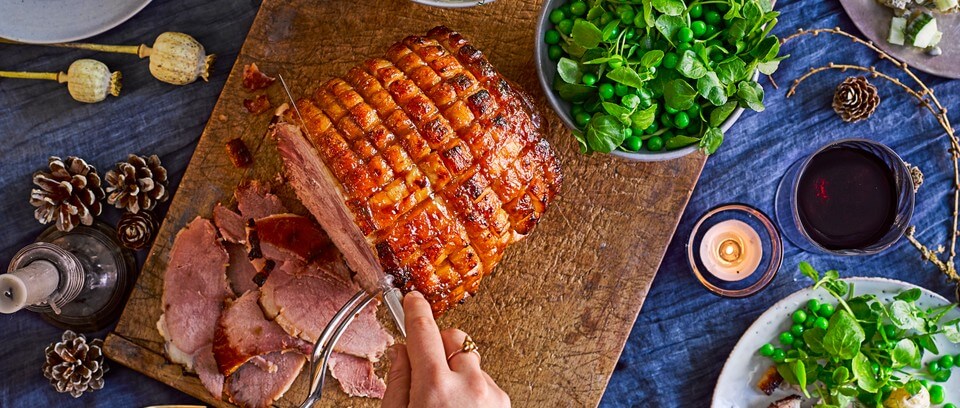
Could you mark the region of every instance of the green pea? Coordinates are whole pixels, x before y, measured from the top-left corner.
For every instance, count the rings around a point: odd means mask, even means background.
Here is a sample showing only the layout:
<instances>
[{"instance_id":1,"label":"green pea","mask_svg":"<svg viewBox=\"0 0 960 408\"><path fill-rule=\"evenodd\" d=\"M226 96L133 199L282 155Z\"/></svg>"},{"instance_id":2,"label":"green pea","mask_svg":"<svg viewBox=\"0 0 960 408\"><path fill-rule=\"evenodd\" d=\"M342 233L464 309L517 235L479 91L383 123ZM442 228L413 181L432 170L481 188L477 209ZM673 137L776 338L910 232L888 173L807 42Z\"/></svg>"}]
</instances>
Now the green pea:
<instances>
[{"instance_id":1,"label":"green pea","mask_svg":"<svg viewBox=\"0 0 960 408\"><path fill-rule=\"evenodd\" d=\"M636 13L631 9L629 8L619 13L621 21L628 22L629 22L633 21L636 16Z\"/></svg>"},{"instance_id":2,"label":"green pea","mask_svg":"<svg viewBox=\"0 0 960 408\"><path fill-rule=\"evenodd\" d=\"M661 138L666 141L676 136L672 130L671 131L667 131L662 134L661 133Z\"/></svg>"},{"instance_id":3,"label":"green pea","mask_svg":"<svg viewBox=\"0 0 960 408\"><path fill-rule=\"evenodd\" d=\"M703 13L703 9L702 5L698 4L695 5L689 8L688 12L691 18L699 18L701 17Z\"/></svg>"},{"instance_id":4,"label":"green pea","mask_svg":"<svg viewBox=\"0 0 960 408\"><path fill-rule=\"evenodd\" d=\"M618 25L616 26L615 26L610 30L611 36L611 38L615 38L614 39L618 37L620 33L620 26Z\"/></svg>"},{"instance_id":5,"label":"green pea","mask_svg":"<svg viewBox=\"0 0 960 408\"><path fill-rule=\"evenodd\" d=\"M704 36L708 38L714 36L717 32L718 30L716 26L711 24L707 24L705 31Z\"/></svg>"},{"instance_id":6,"label":"green pea","mask_svg":"<svg viewBox=\"0 0 960 408\"><path fill-rule=\"evenodd\" d=\"M944 404L942 408L957 408L957 406L955 404L951 403L946 403L948 404Z\"/></svg>"},{"instance_id":7,"label":"green pea","mask_svg":"<svg viewBox=\"0 0 960 408\"><path fill-rule=\"evenodd\" d=\"M706 32L707 28L706 24L702 21L698 20L694 20L691 24L690 28L695 38L702 38Z\"/></svg>"},{"instance_id":8,"label":"green pea","mask_svg":"<svg viewBox=\"0 0 960 408\"><path fill-rule=\"evenodd\" d=\"M690 107L692 108L687 109L686 112L691 119L694 119L699 118L701 108L699 104L695 103ZM803 323L801 322L796 322L799 323ZM806 316L805 312L804 315Z\"/></svg>"},{"instance_id":9,"label":"green pea","mask_svg":"<svg viewBox=\"0 0 960 408\"><path fill-rule=\"evenodd\" d=\"M780 334L779 339L780 343L785 345L789 345L793 344L794 340L794 339L793 335L789 332L784 332Z\"/></svg>"},{"instance_id":10,"label":"green pea","mask_svg":"<svg viewBox=\"0 0 960 408\"><path fill-rule=\"evenodd\" d=\"M662 66L669 69L674 69L677 64L679 59L677 54L673 52L667 52L664 56L662 60Z\"/></svg>"},{"instance_id":11,"label":"green pea","mask_svg":"<svg viewBox=\"0 0 960 408\"><path fill-rule=\"evenodd\" d=\"M792 346L795 349L799 350L805 348L806 345L804 341L801 337L795 337L794 342Z\"/></svg>"},{"instance_id":12,"label":"green pea","mask_svg":"<svg viewBox=\"0 0 960 408\"><path fill-rule=\"evenodd\" d=\"M633 132L631 128L628 127L624 129L623 134L625 139L630 137L633 136Z\"/></svg>"},{"instance_id":13,"label":"green pea","mask_svg":"<svg viewBox=\"0 0 960 408\"><path fill-rule=\"evenodd\" d=\"M670 106L665 104L664 107L666 112L670 114L674 114L678 113L678 110Z\"/></svg>"},{"instance_id":14,"label":"green pea","mask_svg":"<svg viewBox=\"0 0 960 408\"><path fill-rule=\"evenodd\" d=\"M579 16L583 16L587 11L588 7L585 1L578 1L571 2L570 7L570 11L572 15Z\"/></svg>"},{"instance_id":15,"label":"green pea","mask_svg":"<svg viewBox=\"0 0 960 408\"><path fill-rule=\"evenodd\" d=\"M559 9L555 9L550 13L549 17L550 21L554 24L558 24L567 17L566 16L563 10L562 10L558 8Z\"/></svg>"},{"instance_id":16,"label":"green pea","mask_svg":"<svg viewBox=\"0 0 960 408\"><path fill-rule=\"evenodd\" d=\"M622 97L626 96L629 92L629 87L626 85L619 83L618 83L614 85L614 88L616 96Z\"/></svg>"},{"instance_id":17,"label":"green pea","mask_svg":"<svg viewBox=\"0 0 960 408\"><path fill-rule=\"evenodd\" d=\"M676 128L683 129L690 125L690 118L686 112L677 112L674 118L674 124Z\"/></svg>"},{"instance_id":18,"label":"green pea","mask_svg":"<svg viewBox=\"0 0 960 408\"><path fill-rule=\"evenodd\" d=\"M573 25L574 21L569 19L565 19L556 24L556 29L565 35L571 35Z\"/></svg>"},{"instance_id":19,"label":"green pea","mask_svg":"<svg viewBox=\"0 0 960 408\"><path fill-rule=\"evenodd\" d=\"M672 118L669 114L669 113L664 112L666 113L661 114L660 118L660 122L663 127L666 128L670 128L673 126L673 122Z\"/></svg>"},{"instance_id":20,"label":"green pea","mask_svg":"<svg viewBox=\"0 0 960 408\"><path fill-rule=\"evenodd\" d=\"M571 115L575 117L578 114L585 111L582 105L583 104L573 104L570 109Z\"/></svg>"},{"instance_id":21,"label":"green pea","mask_svg":"<svg viewBox=\"0 0 960 408\"><path fill-rule=\"evenodd\" d=\"M625 139L623 145L626 150L635 152L640 150L642 147L642 140L638 137L634 136L630 136Z\"/></svg>"},{"instance_id":22,"label":"green pea","mask_svg":"<svg viewBox=\"0 0 960 408\"><path fill-rule=\"evenodd\" d=\"M580 128L586 127L589 123L591 119L591 115L589 113L585 112L581 112L575 115L575 120L578 126L582 127Z\"/></svg>"},{"instance_id":23,"label":"green pea","mask_svg":"<svg viewBox=\"0 0 960 408\"><path fill-rule=\"evenodd\" d=\"M896 327L891 324L887 324L883 326L884 333L887 339L895 339L897 336L897 331Z\"/></svg>"},{"instance_id":24,"label":"green pea","mask_svg":"<svg viewBox=\"0 0 960 408\"><path fill-rule=\"evenodd\" d=\"M686 27L681 27L677 32L677 40L681 43L688 43L693 40L694 36L693 32L690 28Z\"/></svg>"},{"instance_id":25,"label":"green pea","mask_svg":"<svg viewBox=\"0 0 960 408\"><path fill-rule=\"evenodd\" d=\"M946 382L950 379L952 372L951 370L941 370L933 376L935 381L941 383Z\"/></svg>"},{"instance_id":26,"label":"green pea","mask_svg":"<svg viewBox=\"0 0 960 408\"><path fill-rule=\"evenodd\" d=\"M796 324L791 326L791 331L790 329L791 334L793 334L795 338L795 340L800 338L799 337L803 334L804 330L803 326L800 324Z\"/></svg>"},{"instance_id":27,"label":"green pea","mask_svg":"<svg viewBox=\"0 0 960 408\"><path fill-rule=\"evenodd\" d=\"M814 322L814 326L823 330L827 330L829 328L829 324L828 320L822 317L818 317Z\"/></svg>"},{"instance_id":28,"label":"green pea","mask_svg":"<svg viewBox=\"0 0 960 408\"><path fill-rule=\"evenodd\" d=\"M652 134L658 131L659 128L656 122L652 122L651 125L644 130L644 133L648 134Z\"/></svg>"},{"instance_id":29,"label":"green pea","mask_svg":"<svg viewBox=\"0 0 960 408\"><path fill-rule=\"evenodd\" d=\"M721 18L720 14L715 11L707 11L704 16L705 21L709 24L714 25L718 24L721 20Z\"/></svg>"},{"instance_id":30,"label":"green pea","mask_svg":"<svg viewBox=\"0 0 960 408\"><path fill-rule=\"evenodd\" d=\"M950 369L954 367L955 361L954 357L949 355L945 355L939 359L939 363L942 368L946 369Z\"/></svg>"},{"instance_id":31,"label":"green pea","mask_svg":"<svg viewBox=\"0 0 960 408\"><path fill-rule=\"evenodd\" d=\"M646 22L642 14L636 14L636 15L632 21L634 26L638 28L641 28L646 27Z\"/></svg>"},{"instance_id":32,"label":"green pea","mask_svg":"<svg viewBox=\"0 0 960 408\"><path fill-rule=\"evenodd\" d=\"M831 304L827 303L823 303L825 304L822 304L819 311L819 315L825 318L830 318L833 314L835 311L835 307Z\"/></svg>"},{"instance_id":33,"label":"green pea","mask_svg":"<svg viewBox=\"0 0 960 408\"><path fill-rule=\"evenodd\" d=\"M633 39L636 35L636 32L634 28L630 28L625 31L625 33L624 38L629 41Z\"/></svg>"},{"instance_id":34,"label":"green pea","mask_svg":"<svg viewBox=\"0 0 960 408\"><path fill-rule=\"evenodd\" d=\"M598 91L599 95L602 99L607 100L612 99L615 93L614 86L608 83L604 83L599 86Z\"/></svg>"},{"instance_id":35,"label":"green pea","mask_svg":"<svg viewBox=\"0 0 960 408\"><path fill-rule=\"evenodd\" d=\"M653 151L659 151L663 149L664 144L663 139L659 136L654 136L647 140L647 146L648 150Z\"/></svg>"},{"instance_id":36,"label":"green pea","mask_svg":"<svg viewBox=\"0 0 960 408\"><path fill-rule=\"evenodd\" d=\"M597 79L596 75L592 73L586 73L582 76L581 80L583 84L588 86L592 86L596 83Z\"/></svg>"},{"instance_id":37,"label":"green pea","mask_svg":"<svg viewBox=\"0 0 960 408\"><path fill-rule=\"evenodd\" d=\"M814 324L817 318L814 314L809 314L804 322L804 325L805 329L810 329L814 327Z\"/></svg>"},{"instance_id":38,"label":"green pea","mask_svg":"<svg viewBox=\"0 0 960 408\"><path fill-rule=\"evenodd\" d=\"M640 107L644 109L649 108L652 104L652 99L650 98L645 98L641 97L640 102Z\"/></svg>"},{"instance_id":39,"label":"green pea","mask_svg":"<svg viewBox=\"0 0 960 408\"><path fill-rule=\"evenodd\" d=\"M681 43L677 45L677 49L681 52L683 52L692 48L691 44L688 42L686 43Z\"/></svg>"},{"instance_id":40,"label":"green pea","mask_svg":"<svg viewBox=\"0 0 960 408\"><path fill-rule=\"evenodd\" d=\"M775 350L774 346L769 343L767 343L760 347L758 351L759 355L763 356L768 357L772 356Z\"/></svg>"},{"instance_id":41,"label":"green pea","mask_svg":"<svg viewBox=\"0 0 960 408\"><path fill-rule=\"evenodd\" d=\"M807 302L807 308L809 312L815 314L819 311L820 307L821 304L819 300L815 299L809 299Z\"/></svg>"},{"instance_id":42,"label":"green pea","mask_svg":"<svg viewBox=\"0 0 960 408\"><path fill-rule=\"evenodd\" d=\"M942 367L940 365L938 361L933 361L928 364L928 369L929 373L935 376L937 374L942 371Z\"/></svg>"},{"instance_id":43,"label":"green pea","mask_svg":"<svg viewBox=\"0 0 960 408\"><path fill-rule=\"evenodd\" d=\"M549 29L544 35L544 39L545 43L550 44L558 44L560 40L560 35L558 31L553 29Z\"/></svg>"},{"instance_id":44,"label":"green pea","mask_svg":"<svg viewBox=\"0 0 960 408\"><path fill-rule=\"evenodd\" d=\"M600 24L602 25L606 25L607 24L614 19L614 14L608 11L605 11L601 16L600 20Z\"/></svg>"},{"instance_id":45,"label":"green pea","mask_svg":"<svg viewBox=\"0 0 960 408\"><path fill-rule=\"evenodd\" d=\"M930 402L935 405L944 403L944 392L943 388L939 385L932 385L929 390L930 398Z\"/></svg>"},{"instance_id":46,"label":"green pea","mask_svg":"<svg viewBox=\"0 0 960 408\"><path fill-rule=\"evenodd\" d=\"M714 51L709 54L710 59L714 62L718 62L722 61L725 57L723 53L719 51Z\"/></svg>"},{"instance_id":47,"label":"green pea","mask_svg":"<svg viewBox=\"0 0 960 408\"><path fill-rule=\"evenodd\" d=\"M558 45L550 45L548 49L548 56L551 60L556 61L563 57L564 52L562 48Z\"/></svg>"}]
</instances>

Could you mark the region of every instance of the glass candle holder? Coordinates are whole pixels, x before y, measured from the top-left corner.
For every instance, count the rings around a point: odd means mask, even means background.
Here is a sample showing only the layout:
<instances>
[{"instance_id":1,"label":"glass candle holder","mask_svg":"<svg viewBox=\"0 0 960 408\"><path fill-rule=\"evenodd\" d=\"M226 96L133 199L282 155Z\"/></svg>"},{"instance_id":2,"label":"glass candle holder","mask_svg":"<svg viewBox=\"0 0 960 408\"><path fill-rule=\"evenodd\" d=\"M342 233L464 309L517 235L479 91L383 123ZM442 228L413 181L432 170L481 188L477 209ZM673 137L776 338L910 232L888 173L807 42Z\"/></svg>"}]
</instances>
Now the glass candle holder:
<instances>
[{"instance_id":1,"label":"glass candle holder","mask_svg":"<svg viewBox=\"0 0 960 408\"><path fill-rule=\"evenodd\" d=\"M898 241L909 226L914 208L914 186L908 167L892 149L880 143L864 139L843 139L827 144L791 166L780 181L775 198L775 216L779 226L789 241L807 252L849 256L875 254L888 248Z\"/></svg>"},{"instance_id":2,"label":"glass candle holder","mask_svg":"<svg viewBox=\"0 0 960 408\"><path fill-rule=\"evenodd\" d=\"M745 204L734 203L721 205L705 212L695 224L690 234L687 246L688 261L694 275L707 290L723 297L734 298L746 297L758 292L767 286L779 270L783 258L782 243L779 232L773 222L762 211Z\"/></svg>"}]
</instances>

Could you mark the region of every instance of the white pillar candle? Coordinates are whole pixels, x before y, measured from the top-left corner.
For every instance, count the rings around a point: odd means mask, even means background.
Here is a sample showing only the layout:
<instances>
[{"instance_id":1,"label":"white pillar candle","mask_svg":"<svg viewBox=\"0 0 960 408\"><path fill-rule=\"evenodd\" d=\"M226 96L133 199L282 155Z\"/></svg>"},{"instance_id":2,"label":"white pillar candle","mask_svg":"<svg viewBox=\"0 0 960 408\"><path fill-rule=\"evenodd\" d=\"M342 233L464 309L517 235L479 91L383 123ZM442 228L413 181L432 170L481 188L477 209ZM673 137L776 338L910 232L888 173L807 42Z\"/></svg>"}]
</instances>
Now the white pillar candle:
<instances>
[{"instance_id":1,"label":"white pillar candle","mask_svg":"<svg viewBox=\"0 0 960 408\"><path fill-rule=\"evenodd\" d=\"M59 284L59 273L57 269L52 263L42 260L37 260L13 272L0 275L0 313L10 314L32 305L37 304L47 299L57 288Z\"/></svg>"},{"instance_id":2,"label":"white pillar candle","mask_svg":"<svg viewBox=\"0 0 960 408\"><path fill-rule=\"evenodd\" d=\"M700 258L708 272L719 279L726 281L739 281L745 279L754 273L759 265L762 258L762 244L758 233L746 223L738 220L725 220L711 227L704 235L699 248Z\"/></svg>"}]
</instances>

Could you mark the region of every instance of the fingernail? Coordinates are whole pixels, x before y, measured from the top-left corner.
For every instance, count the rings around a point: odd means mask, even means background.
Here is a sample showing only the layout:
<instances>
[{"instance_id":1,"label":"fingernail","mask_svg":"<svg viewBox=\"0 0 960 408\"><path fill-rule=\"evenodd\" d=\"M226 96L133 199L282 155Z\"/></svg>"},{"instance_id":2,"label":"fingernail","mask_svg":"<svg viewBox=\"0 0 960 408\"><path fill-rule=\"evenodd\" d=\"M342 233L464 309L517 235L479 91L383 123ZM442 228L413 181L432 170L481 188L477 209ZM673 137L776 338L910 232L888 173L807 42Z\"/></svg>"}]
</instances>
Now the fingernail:
<instances>
[{"instance_id":1,"label":"fingernail","mask_svg":"<svg viewBox=\"0 0 960 408\"><path fill-rule=\"evenodd\" d=\"M416 297L420 298L424 298L422 294L420 292L413 290L415 291L408 292L407 295L408 296Z\"/></svg>"}]
</instances>

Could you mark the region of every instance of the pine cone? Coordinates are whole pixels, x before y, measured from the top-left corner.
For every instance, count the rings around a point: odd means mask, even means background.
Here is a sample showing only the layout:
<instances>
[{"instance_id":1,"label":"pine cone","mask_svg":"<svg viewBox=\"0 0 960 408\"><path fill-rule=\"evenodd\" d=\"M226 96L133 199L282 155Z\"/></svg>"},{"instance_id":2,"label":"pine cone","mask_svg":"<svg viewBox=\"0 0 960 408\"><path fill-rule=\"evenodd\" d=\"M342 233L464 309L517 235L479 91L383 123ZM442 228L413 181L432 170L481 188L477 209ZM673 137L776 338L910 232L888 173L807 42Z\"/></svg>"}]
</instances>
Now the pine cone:
<instances>
[{"instance_id":1,"label":"pine cone","mask_svg":"<svg viewBox=\"0 0 960 408\"><path fill-rule=\"evenodd\" d=\"M126 162L117 163L114 169L107 172L105 178L108 185L105 191L109 194L106 200L117 208L124 209L132 213L137 213L141 210L152 210L158 203L166 201L169 197L167 172L156 155L146 157L130 154Z\"/></svg>"},{"instance_id":2,"label":"pine cone","mask_svg":"<svg viewBox=\"0 0 960 408\"><path fill-rule=\"evenodd\" d=\"M869 83L865 77L847 77L836 89L832 105L833 109L841 116L842 120L849 122L856 122L867 118L872 115L880 103L880 99L876 87Z\"/></svg>"},{"instance_id":3,"label":"pine cone","mask_svg":"<svg viewBox=\"0 0 960 408\"><path fill-rule=\"evenodd\" d=\"M138 250L148 247L153 240L159 225L154 216L150 211L142 210L138 213L125 212L119 221L117 227L117 236L123 246L133 250Z\"/></svg>"},{"instance_id":4,"label":"pine cone","mask_svg":"<svg viewBox=\"0 0 960 408\"><path fill-rule=\"evenodd\" d=\"M51 344L45 350L46 359L42 369L44 375L58 392L65 393L69 392L74 398L80 397L84 392L102 389L104 384L103 375L108 371L101 348L103 344L102 339L95 339L88 343L84 335L78 335L72 331L68 330L62 334L62 341Z\"/></svg>"},{"instance_id":5,"label":"pine cone","mask_svg":"<svg viewBox=\"0 0 960 408\"><path fill-rule=\"evenodd\" d=\"M34 215L40 223L45 224L55 220L57 228L61 231L69 231L79 224L91 225L95 217L101 215L102 207L100 201L104 196L104 191L101 186L101 179L95 168L79 158L71 156L64 160L53 155L48 162L49 172L40 171L34 174L33 183L38 187L31 191L30 203L36 208Z\"/></svg>"}]
</instances>

